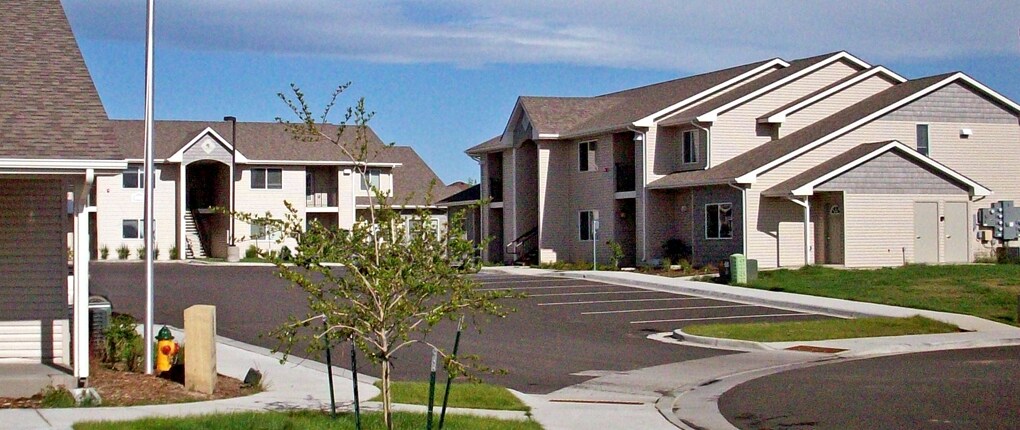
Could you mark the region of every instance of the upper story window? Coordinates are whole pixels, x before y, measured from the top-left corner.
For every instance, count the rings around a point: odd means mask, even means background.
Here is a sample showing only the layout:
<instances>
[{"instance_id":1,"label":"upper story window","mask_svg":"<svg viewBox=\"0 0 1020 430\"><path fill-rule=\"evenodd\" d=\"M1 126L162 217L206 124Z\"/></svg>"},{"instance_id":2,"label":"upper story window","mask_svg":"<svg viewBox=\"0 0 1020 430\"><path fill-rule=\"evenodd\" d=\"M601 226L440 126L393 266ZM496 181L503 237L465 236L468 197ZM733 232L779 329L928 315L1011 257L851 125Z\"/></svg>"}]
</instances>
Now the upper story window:
<instances>
[{"instance_id":1,"label":"upper story window","mask_svg":"<svg viewBox=\"0 0 1020 430\"><path fill-rule=\"evenodd\" d=\"M122 186L126 189L139 189L144 187L144 172L141 165L129 165L122 175Z\"/></svg>"},{"instance_id":2,"label":"upper story window","mask_svg":"<svg viewBox=\"0 0 1020 430\"><path fill-rule=\"evenodd\" d=\"M690 130L682 132L682 163L696 163L698 160L697 148L698 150L698 133L694 130Z\"/></svg>"},{"instance_id":3,"label":"upper story window","mask_svg":"<svg viewBox=\"0 0 1020 430\"><path fill-rule=\"evenodd\" d=\"M122 239L144 239L144 233L145 231L143 219L122 219Z\"/></svg>"},{"instance_id":4,"label":"upper story window","mask_svg":"<svg viewBox=\"0 0 1020 430\"><path fill-rule=\"evenodd\" d=\"M708 239L728 239L732 238L732 228L733 224L732 203L714 203L706 205L706 210L705 237Z\"/></svg>"},{"instance_id":5,"label":"upper story window","mask_svg":"<svg viewBox=\"0 0 1020 430\"><path fill-rule=\"evenodd\" d=\"M929 140L930 142L929 125L927 124L916 124L916 145L917 151L926 156L930 155L929 154Z\"/></svg>"},{"instance_id":6,"label":"upper story window","mask_svg":"<svg viewBox=\"0 0 1020 430\"><path fill-rule=\"evenodd\" d=\"M282 169L278 168L253 168L251 171L251 189L282 189Z\"/></svg>"},{"instance_id":7,"label":"upper story window","mask_svg":"<svg viewBox=\"0 0 1020 430\"><path fill-rule=\"evenodd\" d=\"M579 171L594 171L597 167L596 159L597 145L597 141L586 141L578 144L578 161Z\"/></svg>"},{"instance_id":8,"label":"upper story window","mask_svg":"<svg viewBox=\"0 0 1020 430\"><path fill-rule=\"evenodd\" d=\"M381 178L382 174L381 169L368 169L364 174L365 176L360 183L361 190L367 191L371 188L377 189L381 190Z\"/></svg>"}]
</instances>

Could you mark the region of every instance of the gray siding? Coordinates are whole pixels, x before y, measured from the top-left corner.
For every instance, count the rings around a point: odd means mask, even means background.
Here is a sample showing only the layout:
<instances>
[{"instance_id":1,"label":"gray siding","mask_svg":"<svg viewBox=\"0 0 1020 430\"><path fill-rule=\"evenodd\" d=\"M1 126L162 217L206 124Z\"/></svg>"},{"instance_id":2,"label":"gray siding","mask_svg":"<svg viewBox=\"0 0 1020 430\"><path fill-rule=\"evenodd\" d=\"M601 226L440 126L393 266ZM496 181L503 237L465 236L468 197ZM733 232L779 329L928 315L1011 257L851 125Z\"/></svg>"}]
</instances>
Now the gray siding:
<instances>
[{"instance_id":1,"label":"gray siding","mask_svg":"<svg viewBox=\"0 0 1020 430\"><path fill-rule=\"evenodd\" d=\"M658 138L659 143L656 148L656 164L654 171L660 174L668 174L673 172L705 169L707 165L708 153L708 134L703 130L688 126L686 127L659 127ZM696 163L683 163L682 140L683 131L697 130L698 141Z\"/></svg>"},{"instance_id":2,"label":"gray siding","mask_svg":"<svg viewBox=\"0 0 1020 430\"><path fill-rule=\"evenodd\" d=\"M883 119L898 121L974 123L989 123L1014 124L1018 122L1017 118L999 105L985 98L959 83L953 83L894 111L883 117Z\"/></svg>"},{"instance_id":3,"label":"gray siding","mask_svg":"<svg viewBox=\"0 0 1020 430\"><path fill-rule=\"evenodd\" d=\"M0 180L0 288L0 320L9 321L66 319L68 314L67 303L67 263L65 182L58 180Z\"/></svg>"},{"instance_id":4,"label":"gray siding","mask_svg":"<svg viewBox=\"0 0 1020 430\"><path fill-rule=\"evenodd\" d=\"M709 264L725 260L729 255L742 252L743 224L742 192L726 185L722 186L701 187L693 189L691 196L693 209L692 218L691 240L693 251L693 263L697 265ZM727 239L707 239L706 234L706 205L714 203L730 203L732 207L732 237Z\"/></svg>"},{"instance_id":5,"label":"gray siding","mask_svg":"<svg viewBox=\"0 0 1020 430\"><path fill-rule=\"evenodd\" d=\"M969 191L952 180L910 160L891 150L815 188L819 191L843 191L856 194L965 194Z\"/></svg>"},{"instance_id":6,"label":"gray siding","mask_svg":"<svg viewBox=\"0 0 1020 430\"><path fill-rule=\"evenodd\" d=\"M217 160L229 166L232 162L232 155L226 148L217 142L214 138L207 134L204 136L190 148L182 154L182 164L186 165L199 160Z\"/></svg>"}]
</instances>

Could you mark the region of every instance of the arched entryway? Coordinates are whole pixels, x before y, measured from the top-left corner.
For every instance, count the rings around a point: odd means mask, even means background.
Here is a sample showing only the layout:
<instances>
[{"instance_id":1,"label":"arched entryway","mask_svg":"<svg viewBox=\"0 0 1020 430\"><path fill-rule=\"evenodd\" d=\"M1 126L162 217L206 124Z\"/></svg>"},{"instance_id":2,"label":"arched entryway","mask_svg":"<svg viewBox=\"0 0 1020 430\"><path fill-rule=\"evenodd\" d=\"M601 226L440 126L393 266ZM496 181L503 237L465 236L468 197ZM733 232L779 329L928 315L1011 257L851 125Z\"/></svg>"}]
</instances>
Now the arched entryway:
<instances>
[{"instance_id":1,"label":"arched entryway","mask_svg":"<svg viewBox=\"0 0 1020 430\"><path fill-rule=\"evenodd\" d=\"M217 209L228 210L231 204L230 191L231 169L229 165L213 160L199 160L185 166L185 210L183 214L184 241L183 246L184 256L190 258L212 257L217 258L226 258L230 223L229 215Z\"/></svg>"}]
</instances>

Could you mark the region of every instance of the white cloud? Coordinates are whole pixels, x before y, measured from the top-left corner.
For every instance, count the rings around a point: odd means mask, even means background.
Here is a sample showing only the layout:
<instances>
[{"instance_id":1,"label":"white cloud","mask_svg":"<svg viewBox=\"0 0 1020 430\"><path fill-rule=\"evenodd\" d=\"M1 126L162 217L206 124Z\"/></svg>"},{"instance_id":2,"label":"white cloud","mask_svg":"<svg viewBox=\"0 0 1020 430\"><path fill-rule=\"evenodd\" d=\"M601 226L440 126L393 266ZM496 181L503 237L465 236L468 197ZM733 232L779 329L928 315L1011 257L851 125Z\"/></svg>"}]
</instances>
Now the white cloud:
<instances>
[{"instance_id":1,"label":"white cloud","mask_svg":"<svg viewBox=\"0 0 1020 430\"><path fill-rule=\"evenodd\" d=\"M408 63L445 63L467 66L507 63L556 63L649 69L704 70L772 57L794 58L845 49L874 63L910 60L936 60L963 56L1020 55L1018 32L1020 9L1011 1L743 1L560 1L510 0L430 2L366 1L181 0L157 2L159 41L187 49L205 51L243 51L339 57L375 62ZM63 0L80 36L88 38L142 40L144 2L121 0Z\"/></svg>"}]
</instances>

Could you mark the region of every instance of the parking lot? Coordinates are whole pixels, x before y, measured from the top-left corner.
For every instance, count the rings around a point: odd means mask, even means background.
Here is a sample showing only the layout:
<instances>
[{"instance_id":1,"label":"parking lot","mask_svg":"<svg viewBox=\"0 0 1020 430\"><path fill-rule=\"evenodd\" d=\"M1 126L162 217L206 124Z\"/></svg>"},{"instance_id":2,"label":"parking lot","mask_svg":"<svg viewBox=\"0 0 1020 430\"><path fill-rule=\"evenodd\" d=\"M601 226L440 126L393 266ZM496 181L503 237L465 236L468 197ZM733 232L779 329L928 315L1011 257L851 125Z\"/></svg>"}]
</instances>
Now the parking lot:
<instances>
[{"instance_id":1,"label":"parking lot","mask_svg":"<svg viewBox=\"0 0 1020 430\"><path fill-rule=\"evenodd\" d=\"M779 309L563 277L514 276L488 271L473 276L483 289L506 289L527 294L527 298L507 301L516 311L504 318L475 317L461 339L461 355L478 355L485 366L507 372L503 374L480 373L481 379L529 393L547 393L610 372L626 371L657 365L735 353L650 340L647 336L698 323L809 319L822 317ZM166 263L156 265L156 321L182 327L182 309L194 304L216 304L219 334L244 342L271 348L276 346L276 341L263 335L292 317L306 314L304 297L276 276L273 267ZM144 264L111 262L92 264L92 292L109 297L116 311L144 317ZM426 379L431 352L422 345L400 351L393 372L399 379ZM444 322L427 336L429 341L449 348L453 345L454 323ZM346 352L333 354L337 365L348 366ZM363 359L359 371L373 375L377 372ZM346 351L347 345L339 345L339 351ZM304 356L304 351L296 350L296 355Z\"/></svg>"}]
</instances>

